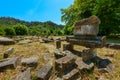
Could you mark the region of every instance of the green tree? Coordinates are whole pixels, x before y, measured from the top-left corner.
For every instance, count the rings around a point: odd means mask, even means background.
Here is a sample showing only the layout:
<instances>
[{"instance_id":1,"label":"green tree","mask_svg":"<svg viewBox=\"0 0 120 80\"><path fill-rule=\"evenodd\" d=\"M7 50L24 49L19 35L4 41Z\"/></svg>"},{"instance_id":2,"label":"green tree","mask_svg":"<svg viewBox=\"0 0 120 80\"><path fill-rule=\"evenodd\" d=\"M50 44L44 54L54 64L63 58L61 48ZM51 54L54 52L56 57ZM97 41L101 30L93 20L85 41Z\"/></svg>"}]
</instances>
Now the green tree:
<instances>
[{"instance_id":1,"label":"green tree","mask_svg":"<svg viewBox=\"0 0 120 80\"><path fill-rule=\"evenodd\" d=\"M15 30L11 27L7 27L3 30L5 31L5 35L16 35Z\"/></svg>"},{"instance_id":2,"label":"green tree","mask_svg":"<svg viewBox=\"0 0 120 80\"><path fill-rule=\"evenodd\" d=\"M61 20L66 23L65 28L64 26L64 31L65 29L67 33L69 30L68 28L73 26L74 23L79 20L90 16L93 15L95 15L99 17L101 21L100 29L99 34L106 35L114 34L119 33L120 33L120 26L119 28L120 24L120 0L74 0L74 3L67 8L65 9L61 9L62 13L62 17Z\"/></svg>"},{"instance_id":3,"label":"green tree","mask_svg":"<svg viewBox=\"0 0 120 80\"><path fill-rule=\"evenodd\" d=\"M15 25L14 28L17 36L18 35L27 35L28 34L28 30L27 26L19 24Z\"/></svg>"}]
</instances>

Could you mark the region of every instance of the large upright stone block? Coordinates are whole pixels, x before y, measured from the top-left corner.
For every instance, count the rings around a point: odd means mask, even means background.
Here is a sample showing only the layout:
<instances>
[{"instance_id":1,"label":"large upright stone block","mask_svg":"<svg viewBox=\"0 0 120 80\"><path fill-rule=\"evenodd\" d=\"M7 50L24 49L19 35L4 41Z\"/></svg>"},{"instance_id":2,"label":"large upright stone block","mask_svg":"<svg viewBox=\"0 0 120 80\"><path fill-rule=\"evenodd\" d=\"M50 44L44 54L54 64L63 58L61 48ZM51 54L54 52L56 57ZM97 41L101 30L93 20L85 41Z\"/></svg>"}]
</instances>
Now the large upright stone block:
<instances>
[{"instance_id":1,"label":"large upright stone block","mask_svg":"<svg viewBox=\"0 0 120 80\"><path fill-rule=\"evenodd\" d=\"M94 36L98 34L100 21L98 17L96 16L92 16L88 18L87 18L77 21L74 25L74 35L93 35Z\"/></svg>"}]
</instances>

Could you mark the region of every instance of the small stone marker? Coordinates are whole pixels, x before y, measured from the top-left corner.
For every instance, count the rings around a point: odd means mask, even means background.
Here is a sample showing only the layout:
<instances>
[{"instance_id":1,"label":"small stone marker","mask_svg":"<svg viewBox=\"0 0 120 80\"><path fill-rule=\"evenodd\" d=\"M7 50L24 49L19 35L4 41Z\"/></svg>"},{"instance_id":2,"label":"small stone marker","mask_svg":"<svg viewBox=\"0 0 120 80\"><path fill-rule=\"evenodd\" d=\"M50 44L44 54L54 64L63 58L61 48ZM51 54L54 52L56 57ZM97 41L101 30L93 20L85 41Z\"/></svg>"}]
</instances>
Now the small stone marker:
<instances>
[{"instance_id":1,"label":"small stone marker","mask_svg":"<svg viewBox=\"0 0 120 80\"><path fill-rule=\"evenodd\" d=\"M56 47L57 49L61 48L61 41L60 40L56 40Z\"/></svg>"},{"instance_id":2,"label":"small stone marker","mask_svg":"<svg viewBox=\"0 0 120 80\"><path fill-rule=\"evenodd\" d=\"M50 74L51 76L52 68L53 68L51 64L51 62L49 62L46 64L41 68L37 71L35 72L35 76L36 76L38 80L49 80Z\"/></svg>"},{"instance_id":3,"label":"small stone marker","mask_svg":"<svg viewBox=\"0 0 120 80\"><path fill-rule=\"evenodd\" d=\"M79 70L75 69L72 70L72 71L67 74L63 76L63 80L75 80L79 75Z\"/></svg>"},{"instance_id":4,"label":"small stone marker","mask_svg":"<svg viewBox=\"0 0 120 80\"><path fill-rule=\"evenodd\" d=\"M4 58L8 58L10 54L12 54L14 52L14 48L10 48L4 52Z\"/></svg>"},{"instance_id":5,"label":"small stone marker","mask_svg":"<svg viewBox=\"0 0 120 80\"><path fill-rule=\"evenodd\" d=\"M14 77L10 80L31 80L30 68L28 68L28 69L24 71L19 73Z\"/></svg>"},{"instance_id":6,"label":"small stone marker","mask_svg":"<svg viewBox=\"0 0 120 80\"><path fill-rule=\"evenodd\" d=\"M15 58L11 58L8 60L0 63L0 70L2 70L8 68L16 68L19 63L19 57L13 57Z\"/></svg>"},{"instance_id":7,"label":"small stone marker","mask_svg":"<svg viewBox=\"0 0 120 80\"><path fill-rule=\"evenodd\" d=\"M36 56L28 58L26 58L22 59L21 62L23 66L36 67L38 64L38 57Z\"/></svg>"}]
</instances>

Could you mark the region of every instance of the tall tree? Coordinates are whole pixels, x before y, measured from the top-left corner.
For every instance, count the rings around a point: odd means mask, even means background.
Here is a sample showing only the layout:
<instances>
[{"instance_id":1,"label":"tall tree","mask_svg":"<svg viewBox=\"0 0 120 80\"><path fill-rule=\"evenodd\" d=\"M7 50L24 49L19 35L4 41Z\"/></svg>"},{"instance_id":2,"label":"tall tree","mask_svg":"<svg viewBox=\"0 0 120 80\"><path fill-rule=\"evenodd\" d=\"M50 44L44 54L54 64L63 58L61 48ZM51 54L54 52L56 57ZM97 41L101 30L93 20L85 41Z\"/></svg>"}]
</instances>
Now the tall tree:
<instances>
[{"instance_id":1,"label":"tall tree","mask_svg":"<svg viewBox=\"0 0 120 80\"><path fill-rule=\"evenodd\" d=\"M101 21L100 29L99 34L106 35L114 34L119 33L120 33L120 0L74 0L74 3L67 8L65 9L61 9L62 13L62 17L61 20L66 23L64 30L69 31L69 27L73 27L72 26L76 21L81 19L84 18L88 17L92 15L95 15L99 17Z\"/></svg>"}]
</instances>

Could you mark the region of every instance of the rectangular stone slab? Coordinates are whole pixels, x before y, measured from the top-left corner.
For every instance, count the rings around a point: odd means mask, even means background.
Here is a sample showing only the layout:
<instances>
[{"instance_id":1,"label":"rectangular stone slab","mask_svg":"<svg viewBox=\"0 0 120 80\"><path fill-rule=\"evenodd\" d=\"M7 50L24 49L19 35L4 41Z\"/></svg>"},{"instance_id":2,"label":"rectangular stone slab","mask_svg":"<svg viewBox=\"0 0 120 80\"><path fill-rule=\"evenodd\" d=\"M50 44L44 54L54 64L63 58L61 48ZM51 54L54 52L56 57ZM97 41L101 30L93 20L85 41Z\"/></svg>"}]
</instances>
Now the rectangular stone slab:
<instances>
[{"instance_id":1,"label":"rectangular stone slab","mask_svg":"<svg viewBox=\"0 0 120 80\"><path fill-rule=\"evenodd\" d=\"M13 57L15 58L10 58L9 60L1 62L0 65L0 71L7 68L16 68L19 63L19 57Z\"/></svg>"},{"instance_id":2,"label":"rectangular stone slab","mask_svg":"<svg viewBox=\"0 0 120 80\"><path fill-rule=\"evenodd\" d=\"M34 55L33 57L25 58L21 60L21 62L23 66L36 67L38 64L38 57L37 56L35 57Z\"/></svg>"},{"instance_id":3,"label":"rectangular stone slab","mask_svg":"<svg viewBox=\"0 0 120 80\"><path fill-rule=\"evenodd\" d=\"M94 48L92 47L99 48L100 48L104 46L106 41L106 37L105 36L101 37L98 37L98 39L93 37L92 36L92 40L90 37L88 38L87 39L85 35L85 39L83 36L81 39L81 35L78 39L78 35L76 39L76 37L67 37L67 42L68 42L74 45L79 45L88 47L92 48L90 47Z\"/></svg>"},{"instance_id":4,"label":"rectangular stone slab","mask_svg":"<svg viewBox=\"0 0 120 80\"><path fill-rule=\"evenodd\" d=\"M41 68L39 70L35 72L35 76L36 76L38 80L49 80L50 74L51 76L52 68L53 68L50 62L49 62L46 64Z\"/></svg>"}]
</instances>

